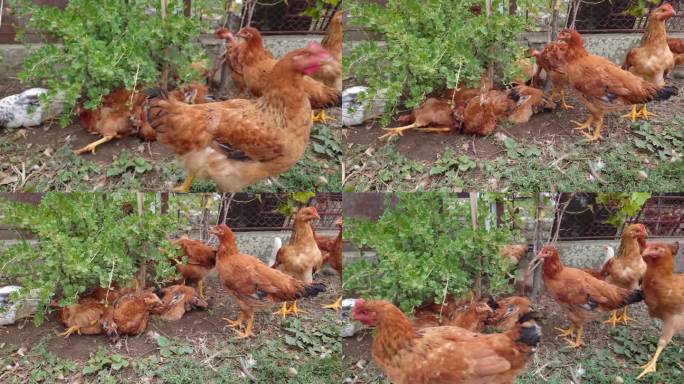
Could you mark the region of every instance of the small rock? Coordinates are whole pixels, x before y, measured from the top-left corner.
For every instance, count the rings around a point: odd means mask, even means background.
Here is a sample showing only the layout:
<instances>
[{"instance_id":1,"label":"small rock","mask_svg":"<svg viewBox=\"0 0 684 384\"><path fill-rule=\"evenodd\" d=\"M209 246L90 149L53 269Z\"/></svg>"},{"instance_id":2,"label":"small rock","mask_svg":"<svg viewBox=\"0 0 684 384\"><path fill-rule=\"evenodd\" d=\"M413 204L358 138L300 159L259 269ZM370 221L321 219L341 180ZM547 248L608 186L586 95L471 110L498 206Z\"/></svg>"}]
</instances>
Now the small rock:
<instances>
[{"instance_id":1,"label":"small rock","mask_svg":"<svg viewBox=\"0 0 684 384\"><path fill-rule=\"evenodd\" d=\"M360 369L363 369L367 363L363 358L356 363L356 367Z\"/></svg>"},{"instance_id":2,"label":"small rock","mask_svg":"<svg viewBox=\"0 0 684 384\"><path fill-rule=\"evenodd\" d=\"M289 367L291 368L288 368L287 375L289 377L294 377L298 374L297 370L293 367Z\"/></svg>"},{"instance_id":3,"label":"small rock","mask_svg":"<svg viewBox=\"0 0 684 384\"><path fill-rule=\"evenodd\" d=\"M614 384L622 384L624 383L624 379L622 377L618 376L616 376L613 381Z\"/></svg>"},{"instance_id":4,"label":"small rock","mask_svg":"<svg viewBox=\"0 0 684 384\"><path fill-rule=\"evenodd\" d=\"M641 170L637 172L637 178L641 180L646 180L648 178L648 174L645 171Z\"/></svg>"},{"instance_id":5,"label":"small rock","mask_svg":"<svg viewBox=\"0 0 684 384\"><path fill-rule=\"evenodd\" d=\"M328 183L328 181L326 177L321 175L317 179L317 185L327 185Z\"/></svg>"},{"instance_id":6,"label":"small rock","mask_svg":"<svg viewBox=\"0 0 684 384\"><path fill-rule=\"evenodd\" d=\"M147 337L152 340L155 341L160 337L160 334L158 332L151 330L146 333L146 335Z\"/></svg>"}]
</instances>

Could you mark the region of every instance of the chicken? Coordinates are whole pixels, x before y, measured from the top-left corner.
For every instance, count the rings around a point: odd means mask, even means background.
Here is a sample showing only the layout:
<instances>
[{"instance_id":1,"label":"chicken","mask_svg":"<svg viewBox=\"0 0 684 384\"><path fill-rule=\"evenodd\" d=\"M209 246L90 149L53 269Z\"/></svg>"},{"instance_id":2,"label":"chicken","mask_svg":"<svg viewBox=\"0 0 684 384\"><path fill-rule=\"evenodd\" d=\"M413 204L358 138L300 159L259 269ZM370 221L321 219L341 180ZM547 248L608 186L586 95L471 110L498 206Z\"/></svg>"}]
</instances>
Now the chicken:
<instances>
[{"instance_id":1,"label":"chicken","mask_svg":"<svg viewBox=\"0 0 684 384\"><path fill-rule=\"evenodd\" d=\"M246 46L244 54L239 59L237 65L241 69L247 90L254 96L258 97L268 93L273 86L273 80L268 76L275 67L277 61L263 46L263 40L259 31L251 27L241 28L236 36L244 39ZM328 55L313 65L304 70L305 75L297 86L307 94L313 108L322 108L339 104L341 90L326 85L308 76L314 76L320 71L322 66L329 62L332 58L329 53L318 44L310 43L309 47L316 46Z\"/></svg>"},{"instance_id":2,"label":"chicken","mask_svg":"<svg viewBox=\"0 0 684 384\"><path fill-rule=\"evenodd\" d=\"M516 124L528 122L533 114L546 110L551 110L555 108L555 104L546 99L542 90L524 85L518 85L511 90L510 93L516 93L518 99L516 103L516 107L508 115L508 120Z\"/></svg>"},{"instance_id":3,"label":"chicken","mask_svg":"<svg viewBox=\"0 0 684 384\"><path fill-rule=\"evenodd\" d=\"M146 96L142 93L132 93L123 88L120 88L102 97L102 106L92 110L86 109L79 103L76 108L82 126L87 129L90 133L101 135L102 138L83 147L74 151L75 154L82 154L88 152L95 153L97 146L117 138L120 138L132 134L137 127L132 124L132 120L141 115Z\"/></svg>"},{"instance_id":4,"label":"chicken","mask_svg":"<svg viewBox=\"0 0 684 384\"><path fill-rule=\"evenodd\" d=\"M243 57L247 51L247 43L243 41L241 42L237 41L231 32L225 28L220 28L215 32L216 36L226 41L226 49L223 55L223 60L228 62L230 71L230 76L238 95L246 95L247 91L247 87L245 82L241 63L245 60ZM268 58L273 58L268 52Z\"/></svg>"},{"instance_id":5,"label":"chicken","mask_svg":"<svg viewBox=\"0 0 684 384\"><path fill-rule=\"evenodd\" d=\"M217 271L221 282L238 304L240 311L237 320L225 319L230 327L236 329L240 339L253 336L254 310L261 308L268 308L277 303L304 297L312 297L325 290L325 285L319 283L309 284L305 283L266 265L254 256L243 254L238 251L233 232L223 223L209 230L219 238L219 247L217 253ZM246 318L247 324L243 333L239 330Z\"/></svg>"},{"instance_id":6,"label":"chicken","mask_svg":"<svg viewBox=\"0 0 684 384\"><path fill-rule=\"evenodd\" d=\"M435 98L428 98L418 107L413 110L410 115L402 116L398 121L402 123L411 123L408 125L392 128L384 128L388 132L378 138L382 139L385 138L389 140L394 137L401 136L406 130L413 129L424 132L452 132L459 122L449 102Z\"/></svg>"},{"instance_id":7,"label":"chicken","mask_svg":"<svg viewBox=\"0 0 684 384\"><path fill-rule=\"evenodd\" d=\"M171 240L171 243L181 248L187 258L187 263L176 263L176 270L183 276L184 280L183 284L187 284L187 280L197 280L197 290L201 298L205 299L204 290L204 279L214 267L216 262L216 249L207 245L200 241L188 238L184 236L178 239Z\"/></svg>"},{"instance_id":8,"label":"chicken","mask_svg":"<svg viewBox=\"0 0 684 384\"><path fill-rule=\"evenodd\" d=\"M43 122L56 117L63 112L64 102L62 97L57 97L47 105L41 102L39 98L41 95L49 93L47 89L39 88L32 88L15 95L11 95L0 99L0 128L10 128L29 127L39 125Z\"/></svg>"},{"instance_id":9,"label":"chicken","mask_svg":"<svg viewBox=\"0 0 684 384\"><path fill-rule=\"evenodd\" d=\"M464 298L455 298L452 294L447 294L442 303L435 303L433 300L414 309L414 318L413 323L416 328L434 327L435 326L443 325L450 320L460 307L466 306L469 302L474 301ZM474 296L470 295L472 300Z\"/></svg>"},{"instance_id":10,"label":"chicken","mask_svg":"<svg viewBox=\"0 0 684 384\"><path fill-rule=\"evenodd\" d=\"M487 319L486 324L493 326L502 331L508 330L514 327L517 323L521 316L533 310L530 300L528 298L519 296L512 296L495 301L492 297L488 302L488 304L493 310L493 314Z\"/></svg>"},{"instance_id":11,"label":"chicken","mask_svg":"<svg viewBox=\"0 0 684 384\"><path fill-rule=\"evenodd\" d=\"M157 312L163 305L159 297L149 290L139 292L129 293L122 296L115 302L112 316L112 320L106 330L109 336L122 334L137 335L145 331L149 320L150 312Z\"/></svg>"},{"instance_id":12,"label":"chicken","mask_svg":"<svg viewBox=\"0 0 684 384\"><path fill-rule=\"evenodd\" d=\"M641 255L648 266L643 278L643 289L646 303L650 316L662 320L662 332L654 355L650 361L643 367L644 369L637 379L649 373L656 372L656 364L659 356L675 334L684 330L684 274L673 274L674 258L680 245L676 242L671 244L659 243L650 243Z\"/></svg>"},{"instance_id":13,"label":"chicken","mask_svg":"<svg viewBox=\"0 0 684 384\"><path fill-rule=\"evenodd\" d=\"M653 11L649 18L647 28L638 47L633 48L628 52L624 62L622 68L647 81L661 87L665 85L664 76L674 68L674 57L667 43L665 24L667 20L674 16L675 12L671 4L665 3ZM632 122L636 121L637 117L642 117L646 120L649 115L655 115L647 111L645 103L641 110L637 114L636 105L632 105L632 110L630 114L625 116L630 118Z\"/></svg>"},{"instance_id":14,"label":"chicken","mask_svg":"<svg viewBox=\"0 0 684 384\"><path fill-rule=\"evenodd\" d=\"M326 35L321 42L322 47L328 51L331 55L332 59L322 65L321 70L316 73L313 78L330 87L337 89L341 92L343 76L342 69L342 53L343 31L343 23L344 15L342 11L337 11L330 21Z\"/></svg>"},{"instance_id":15,"label":"chicken","mask_svg":"<svg viewBox=\"0 0 684 384\"><path fill-rule=\"evenodd\" d=\"M622 109L633 104L641 104L655 100L665 100L678 93L675 87L659 87L632 74L623 70L610 61L602 57L588 54L584 47L582 37L576 30L564 29L559 34L558 39L568 44L569 54L562 70L567 74L570 85L577 91L580 98L591 113L585 123L579 123L575 129L582 131L595 125L593 134L582 132L591 142L602 138L600 131L603 125L603 118L606 111Z\"/></svg>"},{"instance_id":16,"label":"chicken","mask_svg":"<svg viewBox=\"0 0 684 384\"><path fill-rule=\"evenodd\" d=\"M208 303L202 298L198 294L194 288L184 285L174 285L161 289L158 296L161 297L162 305L154 313L159 314L162 319L166 321L175 321L181 319L185 312L197 309L204 309L208 308Z\"/></svg>"},{"instance_id":17,"label":"chicken","mask_svg":"<svg viewBox=\"0 0 684 384\"><path fill-rule=\"evenodd\" d=\"M568 45L563 43L555 42L547 45L541 52L535 50L532 54L535 58L540 68L544 70L552 87L552 91L549 100L554 101L557 94L560 98L560 107L564 109L573 109L574 107L566 103L565 98L565 88L568 84L568 79L566 74L560 67L559 60L563 63L567 60L568 50Z\"/></svg>"},{"instance_id":18,"label":"chicken","mask_svg":"<svg viewBox=\"0 0 684 384\"><path fill-rule=\"evenodd\" d=\"M201 84L196 82L192 82L188 84L180 87L170 92L169 91L169 96L179 101L189 104L202 104L207 102L209 98L209 86L205 84Z\"/></svg>"},{"instance_id":19,"label":"chicken","mask_svg":"<svg viewBox=\"0 0 684 384\"><path fill-rule=\"evenodd\" d=\"M313 273L321 268L323 260L322 254L316 242L311 224L311 221L320 219L317 211L315 207L303 207L297 211L294 217L294 221L292 235L288 243L280 248L276 256L276 261L273 267L284 273L293 277L307 284L313 283ZM284 318L287 314L297 314L298 312L296 300L289 309L286 307L287 302L283 301L280 313Z\"/></svg>"},{"instance_id":20,"label":"chicken","mask_svg":"<svg viewBox=\"0 0 684 384\"><path fill-rule=\"evenodd\" d=\"M502 247L500 253L500 257L510 260L512 264L517 265L523 257L527 254L529 247L527 244L507 244Z\"/></svg>"},{"instance_id":21,"label":"chicken","mask_svg":"<svg viewBox=\"0 0 684 384\"><path fill-rule=\"evenodd\" d=\"M475 301L456 311L452 315L452 319L446 322L445 325L459 327L472 332L481 332L483 329L487 321L493 314L493 309L485 302Z\"/></svg>"},{"instance_id":22,"label":"chicken","mask_svg":"<svg viewBox=\"0 0 684 384\"><path fill-rule=\"evenodd\" d=\"M468 331L458 327L446 326L428 328L417 330L400 310L389 302L380 300L353 300L352 317L364 324L376 328L375 336L372 344L372 355L375 362L394 384L481 383L514 383L516 377L532 357L540 341L541 329L536 323L537 313L527 313L514 328L501 334L481 334Z\"/></svg>"},{"instance_id":23,"label":"chicken","mask_svg":"<svg viewBox=\"0 0 684 384\"><path fill-rule=\"evenodd\" d=\"M674 66L684 65L684 39L679 38L668 38L667 41L669 47L673 55L674 59Z\"/></svg>"},{"instance_id":24,"label":"chicken","mask_svg":"<svg viewBox=\"0 0 684 384\"><path fill-rule=\"evenodd\" d=\"M494 131L498 120L514 111L521 99L520 94L514 89L507 92L495 90L491 90L480 93L480 95L472 98L468 101L463 115L463 124L462 133L470 134L489 135Z\"/></svg>"},{"instance_id":25,"label":"chicken","mask_svg":"<svg viewBox=\"0 0 684 384\"><path fill-rule=\"evenodd\" d=\"M72 333L85 334L99 334L104 332L101 321L106 309L105 305L93 299L88 298L80 299L78 303L67 307L58 308L57 320L66 326L67 330L59 335L68 338Z\"/></svg>"},{"instance_id":26,"label":"chicken","mask_svg":"<svg viewBox=\"0 0 684 384\"><path fill-rule=\"evenodd\" d=\"M259 181L285 172L295 165L304 152L309 140L311 128L311 106L302 89L305 75L317 72L321 62L329 58L329 54L318 45L313 43L307 47L288 53L265 78L270 84L261 97L255 100L236 99L214 103L190 105L170 99L158 99L152 102L149 109L150 124L157 132L159 142L172 148L181 161L188 174L184 183L174 190L188 192L194 177L207 178L216 182L221 191L238 191Z\"/></svg>"},{"instance_id":27,"label":"chicken","mask_svg":"<svg viewBox=\"0 0 684 384\"><path fill-rule=\"evenodd\" d=\"M584 321L599 318L604 311L614 310L633 303L643 301L643 293L639 290L629 290L612 285L604 281L600 280L577 268L566 267L562 265L556 248L550 245L545 245L539 253L530 263L528 270L528 274L543 263L542 271L543 279L548 293L561 307L571 321L571 325L567 330L559 329L561 337L570 336L577 330L576 342L568 341L571 347L578 348L583 345L582 338L584 330Z\"/></svg>"},{"instance_id":28,"label":"chicken","mask_svg":"<svg viewBox=\"0 0 684 384\"><path fill-rule=\"evenodd\" d=\"M646 227L642 224L631 224L623 231L620 245L616 256L607 260L604 264L601 270L601 274L606 282L630 290L637 289L646 270L646 265L641 256L642 249L645 248L647 234ZM611 318L605 323L611 323L614 328L618 320L626 324L632 319L627 316L627 307L624 307L623 312L619 319L616 315L616 311L613 311Z\"/></svg>"}]
</instances>

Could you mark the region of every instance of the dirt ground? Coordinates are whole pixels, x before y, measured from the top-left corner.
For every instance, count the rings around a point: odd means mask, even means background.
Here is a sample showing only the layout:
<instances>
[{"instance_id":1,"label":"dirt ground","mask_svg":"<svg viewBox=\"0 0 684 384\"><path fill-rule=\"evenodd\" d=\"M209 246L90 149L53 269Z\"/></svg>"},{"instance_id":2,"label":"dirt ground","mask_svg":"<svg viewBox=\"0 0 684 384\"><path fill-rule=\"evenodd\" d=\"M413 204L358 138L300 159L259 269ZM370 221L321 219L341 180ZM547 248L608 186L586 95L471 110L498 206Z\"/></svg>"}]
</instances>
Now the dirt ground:
<instances>
[{"instance_id":1,"label":"dirt ground","mask_svg":"<svg viewBox=\"0 0 684 384\"><path fill-rule=\"evenodd\" d=\"M388 144L385 139L378 139L384 132L379 122L371 121L362 126L349 127L344 129L346 158L346 168L353 171L345 178L350 188L359 190L357 186L360 178L374 179L386 167L383 163L376 166L368 164L377 152L387 145L390 151L427 166L432 164L444 154L445 150L450 149L458 156L467 155L480 165L501 158L510 163L503 142L503 135L525 145L535 145L541 149L542 153L539 158L562 167L563 161L570 155L579 153L588 159L599 158L606 155L607 143L627 143L633 135L630 131L631 123L620 116L630 111L608 113L605 117L602 133L605 139L597 142L588 143L582 135L572 129L575 125L570 120L584 122L589 112L571 91L567 98L568 102L575 109L567 110L557 109L553 111L535 115L526 123L516 125L500 121L494 134L485 137L455 133L442 134L426 133L410 130ZM676 117L684 117L684 91L667 101L650 103L647 108L658 115L648 120L656 127L668 126ZM466 185L484 185L499 189L506 189L506 184L493 184L479 168L468 174L468 178L476 178ZM684 90L684 79L670 79L667 84ZM422 175L414 175L415 185L424 182L428 177L427 172ZM401 126L395 121L389 127ZM410 112L405 110L402 115Z\"/></svg>"},{"instance_id":2,"label":"dirt ground","mask_svg":"<svg viewBox=\"0 0 684 384\"><path fill-rule=\"evenodd\" d=\"M569 323L558 304L544 293L538 300L533 300L533 308L544 315L540 323L542 330L542 341L534 358L527 366L526 379L535 379L542 382L548 382L551 372L564 377L563 383L581 383L594 384L594 381L570 381L573 374L582 367L583 360L597 351L611 346L610 325L598 321L586 323L584 341L586 345L580 349L572 350L563 338L558 338L556 328L567 328ZM363 329L354 336L343 340L343 363L346 370L346 383L362 384L375 383L390 383L372 360L371 351L373 332L369 329ZM656 325L650 318L644 303L629 306L629 316L635 319L628 327L632 334L649 334L657 338L660 334L660 325ZM671 354L684 353L684 339L676 338L668 347ZM624 381L613 381L614 377L629 375L628 372L606 372L607 382L616 383ZM627 368L638 374L641 370L635 365L626 364ZM519 378L518 383L528 383ZM674 369L683 370L684 365ZM604 318L609 318L609 312ZM618 324L618 328L624 327Z\"/></svg>"},{"instance_id":3,"label":"dirt ground","mask_svg":"<svg viewBox=\"0 0 684 384\"><path fill-rule=\"evenodd\" d=\"M209 310L188 312L180 321L166 322L152 316L146 332L138 336L122 336L118 342L114 343L104 335L73 335L66 339L57 335L64 331L64 327L54 319L54 314L50 315L45 323L39 327L35 327L29 318L13 326L0 327L0 360L6 359L16 362L39 344L44 344L49 352L63 359L71 360L81 364L93 356L97 349L103 347L128 359L136 360L156 353L160 350L153 336L161 335L173 341L191 346L194 352L189 358L202 359L200 351L231 346L235 348L235 358L253 352L262 346L265 340L282 339L288 335L281 327L279 318L267 312L258 313L254 325L255 337L245 340L235 340L236 333L221 318L228 317L234 319L237 315L237 308L215 275L208 277L205 290L209 306ZM322 309L320 305L332 303L341 293L341 284L336 274L322 274L319 279L327 286L327 290L316 297L299 301L298 306L305 312L299 315L303 327L325 327L321 319L338 319L330 309ZM18 364L14 369L11 364L6 368L12 368L3 373L0 368L0 380L17 375L28 381L29 373ZM202 360L204 364L220 366L224 357L215 357ZM79 382L80 372L71 378L67 378L66 382ZM279 308L274 305L273 312Z\"/></svg>"}]
</instances>

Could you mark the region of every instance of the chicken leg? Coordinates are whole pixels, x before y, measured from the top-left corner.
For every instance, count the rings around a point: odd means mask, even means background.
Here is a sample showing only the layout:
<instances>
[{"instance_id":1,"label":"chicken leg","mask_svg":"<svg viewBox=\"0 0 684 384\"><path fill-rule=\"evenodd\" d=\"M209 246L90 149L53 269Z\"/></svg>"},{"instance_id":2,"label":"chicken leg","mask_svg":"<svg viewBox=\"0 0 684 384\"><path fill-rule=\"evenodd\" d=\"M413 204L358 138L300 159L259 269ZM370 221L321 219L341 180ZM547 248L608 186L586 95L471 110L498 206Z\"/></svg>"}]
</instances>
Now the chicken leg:
<instances>
[{"instance_id":1,"label":"chicken leg","mask_svg":"<svg viewBox=\"0 0 684 384\"><path fill-rule=\"evenodd\" d=\"M639 116L636 105L633 105L632 108L631 112L627 114L622 116L622 117L627 118L631 120L631 122L635 122Z\"/></svg>"},{"instance_id":2,"label":"chicken leg","mask_svg":"<svg viewBox=\"0 0 684 384\"><path fill-rule=\"evenodd\" d=\"M281 315L283 319L286 318L287 314L289 314L289 311L287 307L287 303L285 300L282 304L282 305L281 309L273 313L275 315Z\"/></svg>"},{"instance_id":3,"label":"chicken leg","mask_svg":"<svg viewBox=\"0 0 684 384\"><path fill-rule=\"evenodd\" d=\"M574 348L578 348L584 345L582 341L583 334L584 330L584 325L585 324L581 323L577 331L577 334L575 342L566 339L569 344L570 347Z\"/></svg>"},{"instance_id":4,"label":"chicken leg","mask_svg":"<svg viewBox=\"0 0 684 384\"><path fill-rule=\"evenodd\" d=\"M587 137L587 141L591 142L603 139L603 137L601 134L601 130L603 126L603 117L602 117L596 122L593 135L588 134L583 132L583 134Z\"/></svg>"},{"instance_id":5,"label":"chicken leg","mask_svg":"<svg viewBox=\"0 0 684 384\"><path fill-rule=\"evenodd\" d=\"M232 320L228 318L223 318L228 324L229 327L234 328L239 328L241 327L243 322L244 322L244 314L242 310L240 309L236 320Z\"/></svg>"},{"instance_id":6,"label":"chicken leg","mask_svg":"<svg viewBox=\"0 0 684 384\"><path fill-rule=\"evenodd\" d=\"M574 106L570 105L567 104L565 100L565 93L564 89L561 89L560 92L560 106L561 108L566 110L570 109L574 109Z\"/></svg>"},{"instance_id":7,"label":"chicken leg","mask_svg":"<svg viewBox=\"0 0 684 384\"><path fill-rule=\"evenodd\" d=\"M622 315L617 319L622 322L626 325L628 324L628 321L632 321L635 319L628 317L627 312L627 307L626 305L623 309L623 311Z\"/></svg>"},{"instance_id":8,"label":"chicken leg","mask_svg":"<svg viewBox=\"0 0 684 384\"><path fill-rule=\"evenodd\" d=\"M390 128L383 128L384 131L389 131L378 138L380 139L387 138L388 142L392 138L398 136L403 136L404 131L408 130L413 129L423 132L444 133L452 132L452 128L448 127L426 127L422 126L417 123L412 123L412 124L400 127Z\"/></svg>"},{"instance_id":9,"label":"chicken leg","mask_svg":"<svg viewBox=\"0 0 684 384\"><path fill-rule=\"evenodd\" d=\"M186 177L184 181L181 185L176 187L172 189L173 192L188 193L191 187L194 180L194 175L189 173Z\"/></svg>"},{"instance_id":10,"label":"chicken leg","mask_svg":"<svg viewBox=\"0 0 684 384\"><path fill-rule=\"evenodd\" d=\"M290 314L297 315L300 313L306 313L305 311L301 310L298 309L297 304L297 300L295 300L292 305L288 310L289 315Z\"/></svg>"},{"instance_id":11,"label":"chicken leg","mask_svg":"<svg viewBox=\"0 0 684 384\"><path fill-rule=\"evenodd\" d=\"M205 300L204 291L204 279L199 279L197 285L197 289L199 296L202 300Z\"/></svg>"},{"instance_id":12,"label":"chicken leg","mask_svg":"<svg viewBox=\"0 0 684 384\"><path fill-rule=\"evenodd\" d=\"M672 319L665 319L663 323L663 328L661 336L659 339L657 348L651 360L645 365L640 368L644 368L644 369L637 378L637 380L649 373L656 372L656 367L658 359L660 355L672 338L675 332L675 326Z\"/></svg>"},{"instance_id":13,"label":"chicken leg","mask_svg":"<svg viewBox=\"0 0 684 384\"><path fill-rule=\"evenodd\" d=\"M657 115L647 110L647 105L645 104L643 104L643 106L639 112L638 111L638 116L643 118L644 119L648 119L649 116L657 116Z\"/></svg>"},{"instance_id":14,"label":"chicken leg","mask_svg":"<svg viewBox=\"0 0 684 384\"><path fill-rule=\"evenodd\" d=\"M96 150L96 147L101 144L103 144L115 138L115 136L103 136L102 138L83 147L74 151L75 154L79 155L86 152L91 152L91 154L95 154Z\"/></svg>"},{"instance_id":15,"label":"chicken leg","mask_svg":"<svg viewBox=\"0 0 684 384\"><path fill-rule=\"evenodd\" d=\"M64 332L59 334L59 336L63 336L66 338L68 338L71 334L76 333L76 332L80 334L80 327L75 325L70 327Z\"/></svg>"},{"instance_id":16,"label":"chicken leg","mask_svg":"<svg viewBox=\"0 0 684 384\"><path fill-rule=\"evenodd\" d=\"M323 305L322 308L331 309L336 310L334 311L339 312L341 308L341 306L342 296L340 296L335 302L331 304Z\"/></svg>"},{"instance_id":17,"label":"chicken leg","mask_svg":"<svg viewBox=\"0 0 684 384\"><path fill-rule=\"evenodd\" d=\"M574 335L575 327L574 323L571 323L568 329L556 328L555 329L561 332L557 337L565 337Z\"/></svg>"},{"instance_id":18,"label":"chicken leg","mask_svg":"<svg viewBox=\"0 0 684 384\"><path fill-rule=\"evenodd\" d=\"M312 123L318 123L327 124L329 120L330 121L334 121L337 120L327 115L325 110L321 109L318 113L313 113L312 111Z\"/></svg>"},{"instance_id":19,"label":"chicken leg","mask_svg":"<svg viewBox=\"0 0 684 384\"><path fill-rule=\"evenodd\" d=\"M570 121L578 125L574 128L572 129L582 131L590 129L593 122L593 117L591 114L584 123L580 123L574 120Z\"/></svg>"},{"instance_id":20,"label":"chicken leg","mask_svg":"<svg viewBox=\"0 0 684 384\"><path fill-rule=\"evenodd\" d=\"M235 331L239 334L238 335L237 339L242 339L251 337L253 334L252 329L253 331L254 317L254 311L250 310L247 315L247 325L244 332Z\"/></svg>"},{"instance_id":21,"label":"chicken leg","mask_svg":"<svg viewBox=\"0 0 684 384\"><path fill-rule=\"evenodd\" d=\"M621 320L617 316L617 311L615 310L614 309L611 313L611 318L603 322L605 324L611 324L612 328L615 328L617 323Z\"/></svg>"}]
</instances>

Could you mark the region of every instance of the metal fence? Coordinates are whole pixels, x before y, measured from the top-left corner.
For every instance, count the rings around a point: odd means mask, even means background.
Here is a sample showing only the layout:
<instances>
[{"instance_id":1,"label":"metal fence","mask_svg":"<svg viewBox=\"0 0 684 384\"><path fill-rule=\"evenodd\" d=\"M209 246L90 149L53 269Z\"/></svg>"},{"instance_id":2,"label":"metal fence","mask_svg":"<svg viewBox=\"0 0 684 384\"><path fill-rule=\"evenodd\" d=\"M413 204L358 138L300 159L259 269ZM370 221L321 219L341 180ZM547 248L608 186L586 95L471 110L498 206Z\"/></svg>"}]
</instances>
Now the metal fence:
<instances>
[{"instance_id":1,"label":"metal fence","mask_svg":"<svg viewBox=\"0 0 684 384\"><path fill-rule=\"evenodd\" d=\"M291 0L285 1L281 0L259 1L252 0L246 1L242 9L241 21L240 26L251 26L257 28L264 35L293 34L324 34L332 17L341 4L341 0L335 7L325 3L320 19L313 19L303 13L313 3L309 0Z\"/></svg>"},{"instance_id":2,"label":"metal fence","mask_svg":"<svg viewBox=\"0 0 684 384\"><path fill-rule=\"evenodd\" d=\"M649 17L652 11L663 3L655 4L647 2L648 12L643 16L638 17L630 14L628 10L635 2L631 0L605 0L601 1L570 1L568 7L566 27L571 27L574 19L576 29L583 33L591 32L614 33L642 33L646 28ZM676 11L675 16L669 19L666 24L666 29L670 32L684 32L684 6L681 1L670 2Z\"/></svg>"},{"instance_id":3,"label":"metal fence","mask_svg":"<svg viewBox=\"0 0 684 384\"><path fill-rule=\"evenodd\" d=\"M573 194L563 194L560 199L560 204L564 204L572 198L563 215L559 230L559 240L585 240L614 239L619 237L623 228L617 229L606 222L610 215L610 210L595 203L595 194L587 193L577 193ZM659 194L651 197L634 217L628 219L625 224L640 223L645 225L650 237L684 237L684 194ZM556 220L560 217L557 213Z\"/></svg>"}]
</instances>

